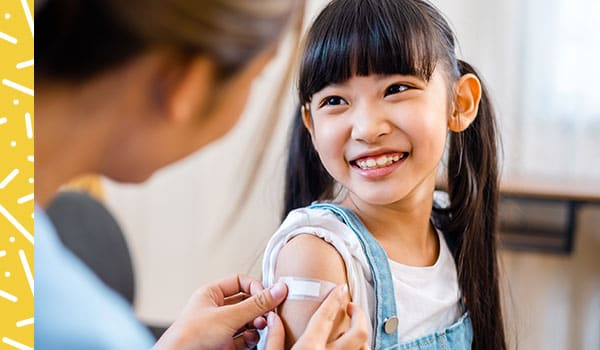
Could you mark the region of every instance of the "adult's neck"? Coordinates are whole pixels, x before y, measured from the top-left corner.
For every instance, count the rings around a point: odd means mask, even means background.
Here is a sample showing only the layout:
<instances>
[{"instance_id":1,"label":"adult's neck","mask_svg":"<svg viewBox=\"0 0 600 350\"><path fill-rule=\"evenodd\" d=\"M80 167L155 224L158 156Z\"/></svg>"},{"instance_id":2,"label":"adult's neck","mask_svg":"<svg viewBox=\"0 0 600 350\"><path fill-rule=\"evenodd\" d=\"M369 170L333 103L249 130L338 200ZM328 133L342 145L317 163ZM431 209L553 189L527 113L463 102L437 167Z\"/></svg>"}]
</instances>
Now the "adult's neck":
<instances>
[{"instance_id":1,"label":"adult's neck","mask_svg":"<svg viewBox=\"0 0 600 350\"><path fill-rule=\"evenodd\" d=\"M44 207L48 205L55 193L60 187L76 177L88 173L99 173L99 155L106 141L110 116L106 109L112 108L110 99L100 103L96 86L88 86L84 84L80 86L53 84L38 84L36 91L35 110L36 114L35 123L35 171L36 179L35 190L36 202Z\"/></svg>"}]
</instances>

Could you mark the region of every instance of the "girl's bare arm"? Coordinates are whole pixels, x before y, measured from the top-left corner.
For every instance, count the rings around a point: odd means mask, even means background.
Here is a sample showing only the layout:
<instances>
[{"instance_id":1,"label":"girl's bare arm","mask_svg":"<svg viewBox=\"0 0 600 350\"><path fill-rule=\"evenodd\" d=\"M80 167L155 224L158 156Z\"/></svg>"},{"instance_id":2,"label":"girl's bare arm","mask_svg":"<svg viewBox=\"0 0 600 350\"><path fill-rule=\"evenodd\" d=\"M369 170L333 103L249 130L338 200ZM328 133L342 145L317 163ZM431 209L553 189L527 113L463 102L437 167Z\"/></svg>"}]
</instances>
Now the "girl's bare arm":
<instances>
[{"instance_id":1,"label":"girl's bare arm","mask_svg":"<svg viewBox=\"0 0 600 350\"><path fill-rule=\"evenodd\" d=\"M286 276L298 277L328 281L338 285L347 284L346 270L344 261L335 248L325 241L313 235L306 234L295 237L284 246L280 252L277 261L275 272L275 280L277 281L279 277ZM310 319L321 303L316 301L292 300L286 300L277 310L282 319L286 334L286 349L290 348L303 333ZM329 340L335 340L349 328L350 320L344 309L337 314Z\"/></svg>"}]
</instances>

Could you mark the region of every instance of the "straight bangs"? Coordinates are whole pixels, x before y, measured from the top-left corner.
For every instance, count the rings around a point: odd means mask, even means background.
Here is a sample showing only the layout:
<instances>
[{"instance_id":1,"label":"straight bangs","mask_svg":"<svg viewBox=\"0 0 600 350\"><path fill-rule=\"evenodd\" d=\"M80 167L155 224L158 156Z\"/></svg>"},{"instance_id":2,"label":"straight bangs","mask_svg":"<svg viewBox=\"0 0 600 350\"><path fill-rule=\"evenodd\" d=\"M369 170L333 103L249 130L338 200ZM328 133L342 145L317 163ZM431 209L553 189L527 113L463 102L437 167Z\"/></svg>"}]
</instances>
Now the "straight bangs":
<instances>
[{"instance_id":1,"label":"straight bangs","mask_svg":"<svg viewBox=\"0 0 600 350\"><path fill-rule=\"evenodd\" d=\"M440 55L438 32L434 30L431 20L423 9L410 2L395 0L375 0L353 1L341 0L330 3L316 19L307 37L299 75L299 96L301 104L309 103L313 95L328 85L343 82L355 75L362 76L373 74L387 75L392 74L411 75L429 81Z\"/></svg>"}]
</instances>

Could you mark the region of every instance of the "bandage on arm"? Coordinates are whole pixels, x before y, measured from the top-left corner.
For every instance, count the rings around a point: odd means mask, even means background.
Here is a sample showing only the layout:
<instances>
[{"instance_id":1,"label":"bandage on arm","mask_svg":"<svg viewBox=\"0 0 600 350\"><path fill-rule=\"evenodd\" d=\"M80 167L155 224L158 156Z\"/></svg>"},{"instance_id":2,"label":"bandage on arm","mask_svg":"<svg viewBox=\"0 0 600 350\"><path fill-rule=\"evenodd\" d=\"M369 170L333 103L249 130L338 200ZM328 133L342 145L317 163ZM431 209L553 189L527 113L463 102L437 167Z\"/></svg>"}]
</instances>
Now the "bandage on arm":
<instances>
[{"instance_id":1,"label":"bandage on arm","mask_svg":"<svg viewBox=\"0 0 600 350\"><path fill-rule=\"evenodd\" d=\"M274 280L278 280L282 277L290 277L301 278L301 280L292 281L291 292L282 305L278 308L278 312L282 319L286 332L286 348L290 348L303 333L308 323L323 301L331 287L322 282L331 283L333 287L337 285L347 284L345 263L336 249L327 242L316 236L306 234L297 236L288 242L279 252L276 264ZM330 334L330 340L337 339L338 336L349 328L349 318L344 310L340 310L339 315L334 322L333 330ZM319 286L313 281L319 281Z\"/></svg>"},{"instance_id":2,"label":"bandage on arm","mask_svg":"<svg viewBox=\"0 0 600 350\"><path fill-rule=\"evenodd\" d=\"M279 277L279 281L285 283L288 288L287 300L306 300L322 302L332 289L336 288L336 284L328 281L298 277L287 276Z\"/></svg>"}]
</instances>

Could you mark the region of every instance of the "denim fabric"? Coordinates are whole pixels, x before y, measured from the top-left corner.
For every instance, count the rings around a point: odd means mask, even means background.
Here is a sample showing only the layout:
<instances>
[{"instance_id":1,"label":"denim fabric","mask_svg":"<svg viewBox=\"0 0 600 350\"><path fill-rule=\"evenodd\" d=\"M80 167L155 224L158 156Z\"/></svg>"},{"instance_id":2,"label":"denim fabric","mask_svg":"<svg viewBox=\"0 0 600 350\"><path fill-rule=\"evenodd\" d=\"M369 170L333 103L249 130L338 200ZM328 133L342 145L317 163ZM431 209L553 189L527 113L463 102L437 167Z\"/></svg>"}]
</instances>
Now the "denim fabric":
<instances>
[{"instance_id":1,"label":"denim fabric","mask_svg":"<svg viewBox=\"0 0 600 350\"><path fill-rule=\"evenodd\" d=\"M373 349L386 349L391 347L398 343L398 336L397 329L394 333L389 334L384 331L384 324L385 320L396 315L396 308L392 277L386 253L364 226L355 214L346 208L330 204L322 203L309 206L315 209L326 209L331 211L341 218L343 222L351 228L357 235L367 258L373 278L375 295L375 313L374 318L375 324L373 338Z\"/></svg>"},{"instance_id":2,"label":"denim fabric","mask_svg":"<svg viewBox=\"0 0 600 350\"><path fill-rule=\"evenodd\" d=\"M454 350L471 349L473 334L471 322L468 313L464 313L460 319L452 325L441 331L415 340L400 344L396 346L388 349L411 350L427 350L450 349Z\"/></svg>"},{"instance_id":3,"label":"denim fabric","mask_svg":"<svg viewBox=\"0 0 600 350\"><path fill-rule=\"evenodd\" d=\"M384 250L366 228L358 217L350 210L342 206L328 203L316 203L309 207L315 209L324 209L332 212L355 232L366 256L373 276L375 296L375 310L372 348L378 350L398 349L405 350L415 350L470 349L473 336L472 328L468 313L464 313L462 317L452 325L441 331L420 338L415 340L400 344L397 330L389 335L384 329L385 321L389 318L395 316L401 320L401 315L397 315L393 282L387 256Z\"/></svg>"}]
</instances>

